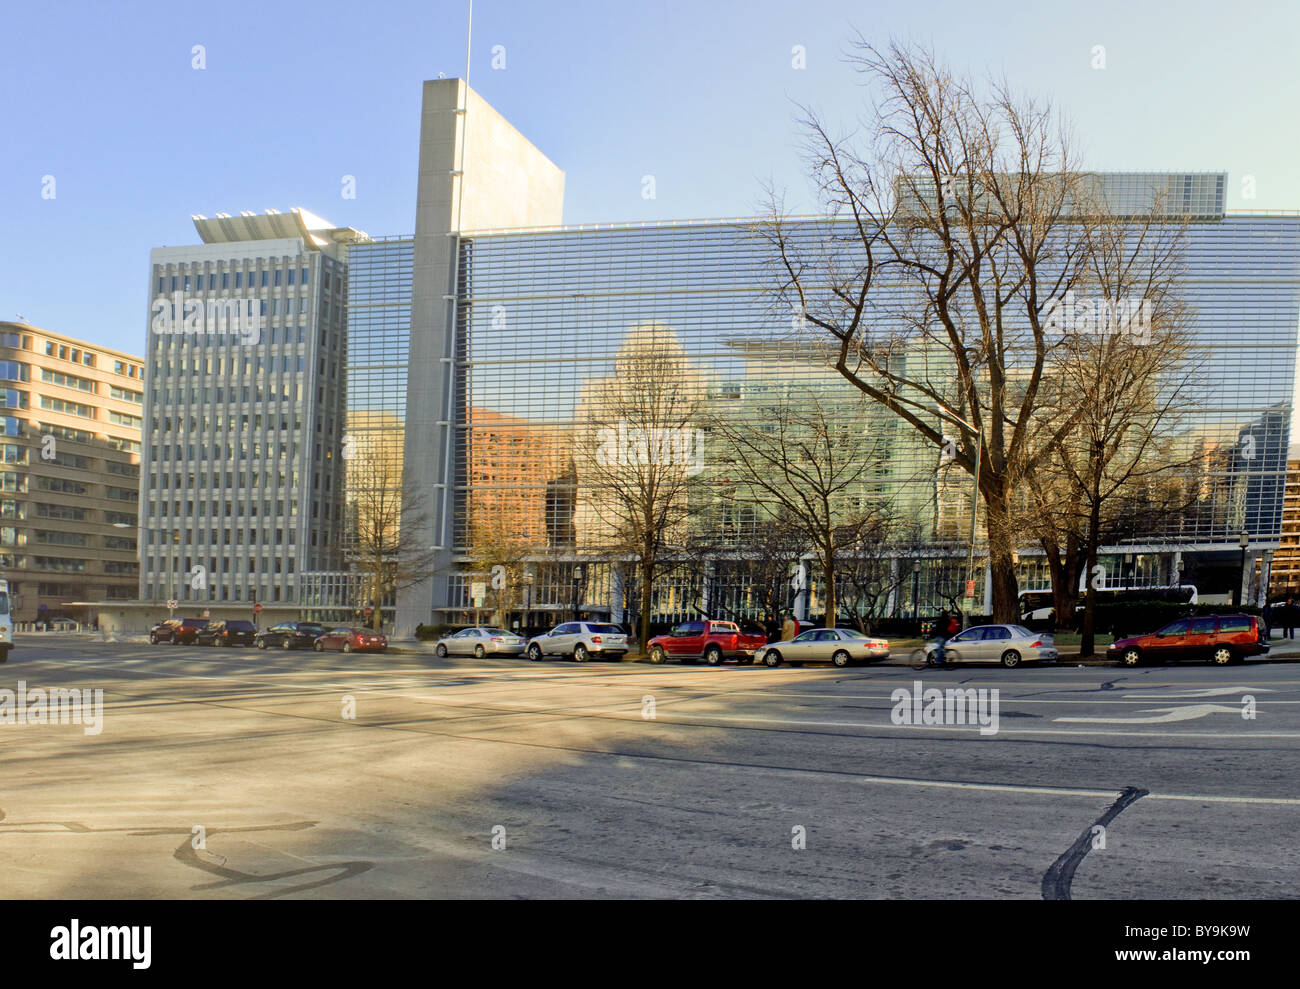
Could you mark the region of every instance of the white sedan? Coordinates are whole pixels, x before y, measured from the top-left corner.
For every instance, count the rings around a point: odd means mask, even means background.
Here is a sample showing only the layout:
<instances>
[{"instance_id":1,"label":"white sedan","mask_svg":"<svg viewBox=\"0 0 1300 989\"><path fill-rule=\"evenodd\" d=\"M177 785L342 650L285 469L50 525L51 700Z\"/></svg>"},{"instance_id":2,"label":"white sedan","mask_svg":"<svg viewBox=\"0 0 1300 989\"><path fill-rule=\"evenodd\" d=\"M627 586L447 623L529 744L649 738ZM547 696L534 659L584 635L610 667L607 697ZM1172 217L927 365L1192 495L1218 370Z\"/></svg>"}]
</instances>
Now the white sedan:
<instances>
[{"instance_id":1,"label":"white sedan","mask_svg":"<svg viewBox=\"0 0 1300 989\"><path fill-rule=\"evenodd\" d=\"M889 655L889 644L887 640L867 635L854 629L839 628L831 629L809 629L790 640L768 644L761 653L765 665L775 667L784 662L794 663L831 661L836 667L846 667L853 663L886 659Z\"/></svg>"},{"instance_id":2,"label":"white sedan","mask_svg":"<svg viewBox=\"0 0 1300 989\"><path fill-rule=\"evenodd\" d=\"M523 653L525 648L525 639L505 630L493 627L472 627L437 640L435 647L436 656L443 657L450 655L473 655L478 658L484 658L487 654L502 655L518 655Z\"/></svg>"}]
</instances>

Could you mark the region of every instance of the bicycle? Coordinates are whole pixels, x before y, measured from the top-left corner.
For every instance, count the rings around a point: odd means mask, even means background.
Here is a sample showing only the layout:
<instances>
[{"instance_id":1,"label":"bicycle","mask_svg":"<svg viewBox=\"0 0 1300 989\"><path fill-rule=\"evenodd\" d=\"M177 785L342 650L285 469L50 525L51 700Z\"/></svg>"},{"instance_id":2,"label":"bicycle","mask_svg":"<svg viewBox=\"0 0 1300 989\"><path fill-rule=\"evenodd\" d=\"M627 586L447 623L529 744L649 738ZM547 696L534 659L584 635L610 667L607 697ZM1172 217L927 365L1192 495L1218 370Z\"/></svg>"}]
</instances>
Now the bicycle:
<instances>
[{"instance_id":1,"label":"bicycle","mask_svg":"<svg viewBox=\"0 0 1300 989\"><path fill-rule=\"evenodd\" d=\"M949 668L949 664L946 660L942 661L937 660L940 645L944 645L944 640L936 639L922 645L912 652L909 657L909 664L913 670L922 670L928 668Z\"/></svg>"}]
</instances>

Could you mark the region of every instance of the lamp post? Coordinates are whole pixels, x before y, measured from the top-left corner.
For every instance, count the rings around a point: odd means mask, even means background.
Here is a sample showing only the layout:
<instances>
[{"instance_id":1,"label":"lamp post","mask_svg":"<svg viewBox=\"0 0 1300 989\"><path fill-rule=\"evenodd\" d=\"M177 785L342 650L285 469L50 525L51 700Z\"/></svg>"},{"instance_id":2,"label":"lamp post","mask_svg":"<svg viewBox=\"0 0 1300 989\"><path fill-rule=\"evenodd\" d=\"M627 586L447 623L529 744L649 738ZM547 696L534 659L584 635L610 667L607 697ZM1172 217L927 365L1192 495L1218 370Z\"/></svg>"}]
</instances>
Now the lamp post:
<instances>
[{"instance_id":1,"label":"lamp post","mask_svg":"<svg viewBox=\"0 0 1300 989\"><path fill-rule=\"evenodd\" d=\"M1249 532L1244 527L1239 536L1239 545L1241 549L1241 565L1239 582L1234 592L1234 607L1240 607L1242 603L1242 593L1247 581L1246 568L1246 555L1250 540Z\"/></svg>"},{"instance_id":2,"label":"lamp post","mask_svg":"<svg viewBox=\"0 0 1300 989\"><path fill-rule=\"evenodd\" d=\"M524 631L526 636L531 627L531 617L532 593L535 576L532 572L526 572L522 578L524 584L526 595L526 600L524 616Z\"/></svg>"},{"instance_id":3,"label":"lamp post","mask_svg":"<svg viewBox=\"0 0 1300 989\"><path fill-rule=\"evenodd\" d=\"M573 620L578 621L580 597L580 589L585 579L586 573L584 565L578 562L573 569Z\"/></svg>"},{"instance_id":4,"label":"lamp post","mask_svg":"<svg viewBox=\"0 0 1300 989\"><path fill-rule=\"evenodd\" d=\"M913 612L914 622L919 622L919 579L921 571L921 563L919 559L914 561L913 572Z\"/></svg>"},{"instance_id":5,"label":"lamp post","mask_svg":"<svg viewBox=\"0 0 1300 989\"><path fill-rule=\"evenodd\" d=\"M983 441L983 429L972 425L944 406L937 403L933 407L942 417L955 424L960 426L976 437L972 477L971 520L968 550L967 585L973 587L974 577L974 556L977 522L979 494L979 482ZM972 614L974 609L974 598L972 593L970 606Z\"/></svg>"}]
</instances>

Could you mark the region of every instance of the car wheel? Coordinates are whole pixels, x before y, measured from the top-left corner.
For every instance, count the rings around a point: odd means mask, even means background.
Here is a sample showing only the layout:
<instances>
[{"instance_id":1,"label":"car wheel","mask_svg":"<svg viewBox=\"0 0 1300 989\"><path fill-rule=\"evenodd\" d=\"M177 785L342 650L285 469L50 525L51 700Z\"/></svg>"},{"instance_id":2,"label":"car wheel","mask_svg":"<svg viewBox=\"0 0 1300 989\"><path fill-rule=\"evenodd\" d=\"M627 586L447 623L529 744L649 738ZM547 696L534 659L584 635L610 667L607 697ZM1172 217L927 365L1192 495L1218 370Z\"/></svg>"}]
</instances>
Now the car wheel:
<instances>
[{"instance_id":1,"label":"car wheel","mask_svg":"<svg viewBox=\"0 0 1300 989\"><path fill-rule=\"evenodd\" d=\"M318 640L314 643L314 647L315 651L320 652L324 652L324 647L322 642Z\"/></svg>"},{"instance_id":2,"label":"car wheel","mask_svg":"<svg viewBox=\"0 0 1300 989\"><path fill-rule=\"evenodd\" d=\"M257 638L255 642L256 647L263 650L267 648L265 640L261 638Z\"/></svg>"},{"instance_id":3,"label":"car wheel","mask_svg":"<svg viewBox=\"0 0 1300 989\"><path fill-rule=\"evenodd\" d=\"M651 649L649 658L651 663L656 664L663 664L666 660L666 655L660 646L656 646Z\"/></svg>"},{"instance_id":4,"label":"car wheel","mask_svg":"<svg viewBox=\"0 0 1300 989\"><path fill-rule=\"evenodd\" d=\"M1223 666L1229 665L1233 662L1234 656L1232 649L1226 646L1217 647L1211 656L1211 660L1214 665Z\"/></svg>"},{"instance_id":5,"label":"car wheel","mask_svg":"<svg viewBox=\"0 0 1300 989\"><path fill-rule=\"evenodd\" d=\"M156 635L151 634L149 640L151 645L158 645L158 639Z\"/></svg>"},{"instance_id":6,"label":"car wheel","mask_svg":"<svg viewBox=\"0 0 1300 989\"><path fill-rule=\"evenodd\" d=\"M835 652L832 658L833 664L837 667L843 668L848 666L851 662L851 658L848 652L844 650L840 650Z\"/></svg>"},{"instance_id":7,"label":"car wheel","mask_svg":"<svg viewBox=\"0 0 1300 989\"><path fill-rule=\"evenodd\" d=\"M714 646L707 649L704 658L708 665L712 666L716 666L721 664L723 660L723 656L722 652L718 647Z\"/></svg>"},{"instance_id":8,"label":"car wheel","mask_svg":"<svg viewBox=\"0 0 1300 989\"><path fill-rule=\"evenodd\" d=\"M539 647L536 643L528 645L527 654L530 660L536 662L542 660L542 653Z\"/></svg>"},{"instance_id":9,"label":"car wheel","mask_svg":"<svg viewBox=\"0 0 1300 989\"><path fill-rule=\"evenodd\" d=\"M435 654L440 658L445 658L447 655L447 649L445 645L439 642L435 649Z\"/></svg>"},{"instance_id":10,"label":"car wheel","mask_svg":"<svg viewBox=\"0 0 1300 989\"><path fill-rule=\"evenodd\" d=\"M346 654L353 652L350 641L343 644L342 651Z\"/></svg>"},{"instance_id":11,"label":"car wheel","mask_svg":"<svg viewBox=\"0 0 1300 989\"><path fill-rule=\"evenodd\" d=\"M481 659L485 658L486 654L485 648L480 643L474 647L474 654L476 658Z\"/></svg>"},{"instance_id":12,"label":"car wheel","mask_svg":"<svg viewBox=\"0 0 1300 989\"><path fill-rule=\"evenodd\" d=\"M288 650L292 648L291 643L292 642L291 638L286 636L282 642L282 649Z\"/></svg>"},{"instance_id":13,"label":"car wheel","mask_svg":"<svg viewBox=\"0 0 1300 989\"><path fill-rule=\"evenodd\" d=\"M765 665L771 668L775 668L781 664L782 660L781 654L776 649L771 649L766 651L763 657L763 661Z\"/></svg>"},{"instance_id":14,"label":"car wheel","mask_svg":"<svg viewBox=\"0 0 1300 989\"><path fill-rule=\"evenodd\" d=\"M573 655L573 659L575 662L582 663L587 661L589 657L587 649L581 642L575 645Z\"/></svg>"},{"instance_id":15,"label":"car wheel","mask_svg":"<svg viewBox=\"0 0 1300 989\"><path fill-rule=\"evenodd\" d=\"M1141 661L1141 655L1138 649L1130 647L1124 651L1121 657L1122 664L1127 667L1135 667L1139 665Z\"/></svg>"},{"instance_id":16,"label":"car wheel","mask_svg":"<svg viewBox=\"0 0 1300 989\"><path fill-rule=\"evenodd\" d=\"M1001 656L1001 664L1006 668L1010 669L1018 667L1021 661L1021 657L1019 653L1014 650L1008 650Z\"/></svg>"}]
</instances>

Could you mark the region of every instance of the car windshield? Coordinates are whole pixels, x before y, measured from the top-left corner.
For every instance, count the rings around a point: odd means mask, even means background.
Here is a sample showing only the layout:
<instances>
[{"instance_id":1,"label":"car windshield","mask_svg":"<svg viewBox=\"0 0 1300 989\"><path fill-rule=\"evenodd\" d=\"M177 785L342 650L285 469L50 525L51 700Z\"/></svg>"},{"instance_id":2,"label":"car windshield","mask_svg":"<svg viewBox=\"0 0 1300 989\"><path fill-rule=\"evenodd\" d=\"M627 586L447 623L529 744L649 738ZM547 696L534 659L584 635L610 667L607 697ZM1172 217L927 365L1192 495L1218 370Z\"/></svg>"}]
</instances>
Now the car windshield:
<instances>
[{"instance_id":1,"label":"car windshield","mask_svg":"<svg viewBox=\"0 0 1300 989\"><path fill-rule=\"evenodd\" d=\"M867 635L857 630L851 629L838 629L839 636L843 639L859 640L868 639Z\"/></svg>"},{"instance_id":2,"label":"car windshield","mask_svg":"<svg viewBox=\"0 0 1300 989\"><path fill-rule=\"evenodd\" d=\"M514 634L505 630L497 628L488 628L483 631L490 636L509 636Z\"/></svg>"},{"instance_id":3,"label":"car windshield","mask_svg":"<svg viewBox=\"0 0 1300 989\"><path fill-rule=\"evenodd\" d=\"M1007 626L1006 627L1011 629L1012 633L1018 637L1032 637L1036 634L1024 626L1017 625Z\"/></svg>"},{"instance_id":4,"label":"car windshield","mask_svg":"<svg viewBox=\"0 0 1300 989\"><path fill-rule=\"evenodd\" d=\"M226 627L232 630L245 631L254 631L254 625L247 621L237 620L235 621L229 621L225 623Z\"/></svg>"}]
</instances>

